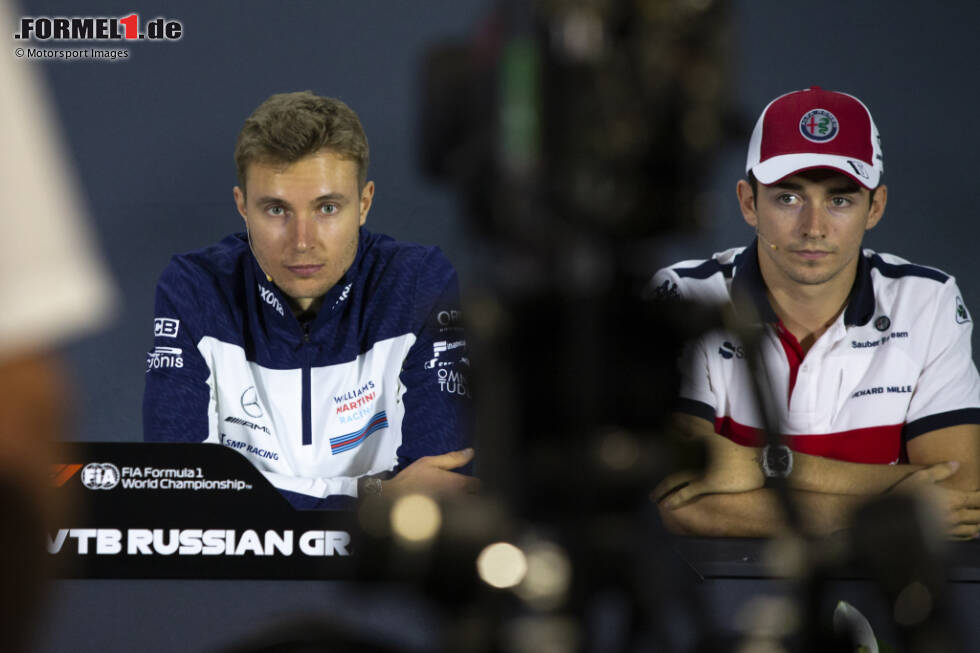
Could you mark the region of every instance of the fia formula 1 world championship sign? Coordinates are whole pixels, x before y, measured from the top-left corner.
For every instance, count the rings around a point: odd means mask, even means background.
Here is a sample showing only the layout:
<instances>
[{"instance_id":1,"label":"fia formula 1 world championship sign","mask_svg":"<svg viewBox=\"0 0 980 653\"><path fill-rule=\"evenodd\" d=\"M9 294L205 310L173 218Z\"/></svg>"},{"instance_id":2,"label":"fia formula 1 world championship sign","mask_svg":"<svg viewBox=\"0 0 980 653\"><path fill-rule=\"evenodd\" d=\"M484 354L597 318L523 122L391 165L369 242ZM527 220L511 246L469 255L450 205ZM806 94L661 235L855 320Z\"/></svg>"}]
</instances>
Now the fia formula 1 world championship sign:
<instances>
[{"instance_id":1,"label":"fia formula 1 world championship sign","mask_svg":"<svg viewBox=\"0 0 980 653\"><path fill-rule=\"evenodd\" d=\"M61 461L52 467L52 481L59 493L70 494L75 510L47 535L47 546L61 578L211 578L282 579L351 578L357 542L354 513L343 511L296 511L240 453L218 444L138 443L65 443Z\"/></svg>"}]
</instances>

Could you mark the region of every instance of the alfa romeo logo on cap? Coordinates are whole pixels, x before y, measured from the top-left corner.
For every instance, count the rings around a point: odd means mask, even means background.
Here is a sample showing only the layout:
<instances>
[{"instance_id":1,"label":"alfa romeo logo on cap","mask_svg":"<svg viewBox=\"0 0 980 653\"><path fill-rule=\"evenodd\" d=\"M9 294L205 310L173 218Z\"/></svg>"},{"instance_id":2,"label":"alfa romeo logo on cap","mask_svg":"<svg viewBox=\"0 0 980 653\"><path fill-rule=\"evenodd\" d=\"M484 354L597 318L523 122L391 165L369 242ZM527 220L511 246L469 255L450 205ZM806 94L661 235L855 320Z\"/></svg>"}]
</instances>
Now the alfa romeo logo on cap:
<instances>
[{"instance_id":1,"label":"alfa romeo logo on cap","mask_svg":"<svg viewBox=\"0 0 980 653\"><path fill-rule=\"evenodd\" d=\"M828 111L823 109L814 109L805 113L800 122L800 130L804 138L813 142L822 143L828 142L834 139L838 133L839 129L838 121L834 115Z\"/></svg>"}]
</instances>

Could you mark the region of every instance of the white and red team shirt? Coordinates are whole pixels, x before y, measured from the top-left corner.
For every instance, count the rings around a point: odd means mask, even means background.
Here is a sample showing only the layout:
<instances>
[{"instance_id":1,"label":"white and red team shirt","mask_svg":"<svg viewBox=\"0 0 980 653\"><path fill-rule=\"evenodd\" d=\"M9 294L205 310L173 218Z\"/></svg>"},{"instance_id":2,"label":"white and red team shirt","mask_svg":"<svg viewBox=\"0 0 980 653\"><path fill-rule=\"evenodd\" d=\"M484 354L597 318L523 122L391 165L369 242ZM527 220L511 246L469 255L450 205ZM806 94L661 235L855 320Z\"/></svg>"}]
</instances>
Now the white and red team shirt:
<instances>
[{"instance_id":1,"label":"white and red team shirt","mask_svg":"<svg viewBox=\"0 0 980 653\"><path fill-rule=\"evenodd\" d=\"M684 261L656 272L653 283L657 297L675 297L711 305L730 303L732 296L750 297L763 323L760 348L782 434L795 451L854 462L891 464L904 459L905 443L918 435L949 426L980 423L980 379L971 354L972 322L953 277L933 268L915 265L895 256L864 249L846 309L804 356L796 338L783 327L768 301L758 262L757 244L750 247L729 249L703 261ZM677 410L713 421L716 431L742 445L761 445L763 423L756 402L743 343L727 332L712 332L689 344L682 362L682 382Z\"/></svg>"}]
</instances>

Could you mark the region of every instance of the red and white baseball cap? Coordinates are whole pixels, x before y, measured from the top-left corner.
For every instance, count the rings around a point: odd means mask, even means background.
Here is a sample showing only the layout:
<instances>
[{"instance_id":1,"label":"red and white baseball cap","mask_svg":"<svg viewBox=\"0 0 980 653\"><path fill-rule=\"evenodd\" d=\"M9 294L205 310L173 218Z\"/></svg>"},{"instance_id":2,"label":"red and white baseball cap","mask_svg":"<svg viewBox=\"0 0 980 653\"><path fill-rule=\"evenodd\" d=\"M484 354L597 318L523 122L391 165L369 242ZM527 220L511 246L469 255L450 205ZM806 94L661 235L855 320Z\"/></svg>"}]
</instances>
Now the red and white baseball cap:
<instances>
[{"instance_id":1,"label":"red and white baseball cap","mask_svg":"<svg viewBox=\"0 0 980 653\"><path fill-rule=\"evenodd\" d=\"M860 100L850 95L813 87L780 96L768 104L757 121L749 145L746 172L751 171L759 182L768 185L804 170L819 168L830 168L844 173L866 188L873 189L879 185L883 169L883 159L879 134L869 110Z\"/></svg>"}]
</instances>

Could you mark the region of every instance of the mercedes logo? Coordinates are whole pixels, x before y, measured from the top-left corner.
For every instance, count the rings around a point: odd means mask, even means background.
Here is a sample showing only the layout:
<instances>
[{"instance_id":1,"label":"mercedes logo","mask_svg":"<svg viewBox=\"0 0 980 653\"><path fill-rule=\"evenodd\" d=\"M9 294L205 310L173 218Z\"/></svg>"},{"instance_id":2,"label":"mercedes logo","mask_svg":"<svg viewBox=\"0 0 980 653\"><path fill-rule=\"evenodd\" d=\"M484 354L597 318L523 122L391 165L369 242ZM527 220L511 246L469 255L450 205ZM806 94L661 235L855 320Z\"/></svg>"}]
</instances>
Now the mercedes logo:
<instances>
[{"instance_id":1,"label":"mercedes logo","mask_svg":"<svg viewBox=\"0 0 980 653\"><path fill-rule=\"evenodd\" d=\"M259 418L263 416L263 412L259 403L256 390L254 386L250 386L243 393L240 401L243 411L248 415L254 418Z\"/></svg>"}]
</instances>

